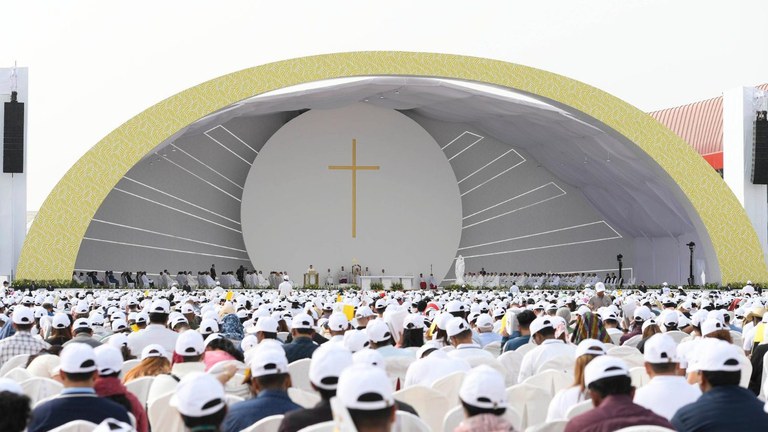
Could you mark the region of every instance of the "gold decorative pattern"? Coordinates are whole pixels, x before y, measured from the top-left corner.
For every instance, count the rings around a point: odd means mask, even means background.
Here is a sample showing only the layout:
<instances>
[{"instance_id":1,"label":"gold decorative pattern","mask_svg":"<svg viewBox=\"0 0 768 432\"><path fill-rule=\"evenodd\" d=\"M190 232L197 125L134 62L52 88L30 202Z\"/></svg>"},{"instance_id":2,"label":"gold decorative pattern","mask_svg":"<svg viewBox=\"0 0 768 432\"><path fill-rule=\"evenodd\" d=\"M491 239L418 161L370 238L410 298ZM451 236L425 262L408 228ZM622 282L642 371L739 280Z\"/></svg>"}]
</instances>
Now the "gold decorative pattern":
<instances>
[{"instance_id":1,"label":"gold decorative pattern","mask_svg":"<svg viewBox=\"0 0 768 432\"><path fill-rule=\"evenodd\" d=\"M580 82L549 72L496 60L444 54L401 52L352 52L291 59L246 69L205 82L162 101L129 120L101 140L68 171L44 202L26 238L17 269L17 278L42 279L62 279L70 276L83 237L95 213L107 195L128 170L159 144L181 129L207 115L240 101L262 93L298 84L327 79L360 76L398 75L451 78L503 86L549 99L553 103L572 108L601 122L638 146L674 180L697 213L710 237L719 264L723 283L750 280L768 282L768 274L759 242L746 213L723 181L689 145L648 115L613 96Z\"/></svg>"}]
</instances>

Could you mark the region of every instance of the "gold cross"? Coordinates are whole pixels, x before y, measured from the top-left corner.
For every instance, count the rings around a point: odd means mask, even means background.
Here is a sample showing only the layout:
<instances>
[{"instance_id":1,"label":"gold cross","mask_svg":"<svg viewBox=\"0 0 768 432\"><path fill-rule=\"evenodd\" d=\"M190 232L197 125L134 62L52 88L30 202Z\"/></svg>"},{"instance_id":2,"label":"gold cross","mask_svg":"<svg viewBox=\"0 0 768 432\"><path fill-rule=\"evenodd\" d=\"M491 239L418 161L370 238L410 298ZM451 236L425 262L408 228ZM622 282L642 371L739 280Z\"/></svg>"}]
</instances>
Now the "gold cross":
<instances>
[{"instance_id":1,"label":"gold cross","mask_svg":"<svg viewBox=\"0 0 768 432\"><path fill-rule=\"evenodd\" d=\"M331 170L350 170L352 173L352 237L356 239L356 196L357 170L379 170L379 166L358 166L356 160L356 139L352 139L352 165L348 166L339 166L333 165L327 167Z\"/></svg>"}]
</instances>

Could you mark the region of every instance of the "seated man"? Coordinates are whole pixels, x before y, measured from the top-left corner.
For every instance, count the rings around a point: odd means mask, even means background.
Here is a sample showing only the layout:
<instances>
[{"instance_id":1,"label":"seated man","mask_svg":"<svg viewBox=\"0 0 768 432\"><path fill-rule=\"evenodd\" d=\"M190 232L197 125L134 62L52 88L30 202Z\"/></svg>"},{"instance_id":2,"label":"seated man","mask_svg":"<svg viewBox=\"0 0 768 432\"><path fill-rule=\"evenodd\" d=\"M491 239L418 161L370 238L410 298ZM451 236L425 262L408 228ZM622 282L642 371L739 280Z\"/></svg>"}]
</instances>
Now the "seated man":
<instances>
[{"instance_id":1,"label":"seated man","mask_svg":"<svg viewBox=\"0 0 768 432\"><path fill-rule=\"evenodd\" d=\"M737 346L715 338L705 338L700 341L692 355L693 362L689 366L689 372L693 369L698 377L702 395L698 400L679 409L672 419L672 423L675 429L681 431L737 431L741 432L764 431L768 422L768 415L764 410L764 403L748 390L739 386L742 370L741 363L743 355Z\"/></svg>"},{"instance_id":2,"label":"seated man","mask_svg":"<svg viewBox=\"0 0 768 432\"><path fill-rule=\"evenodd\" d=\"M354 364L343 371L339 379L337 396L342 404L348 411L355 427L358 432L387 432L392 430L392 426L396 418L396 410L395 401L392 395L392 385L384 370L367 364Z\"/></svg>"},{"instance_id":3,"label":"seated man","mask_svg":"<svg viewBox=\"0 0 768 432\"><path fill-rule=\"evenodd\" d=\"M573 418L567 424L564 432L589 432L612 431L631 426L644 425L652 425L672 428L671 424L664 418L643 407L632 402L634 393L628 368L625 362L619 358L606 355L595 358L585 367L584 374L585 385L595 408Z\"/></svg>"},{"instance_id":4,"label":"seated man","mask_svg":"<svg viewBox=\"0 0 768 432\"><path fill-rule=\"evenodd\" d=\"M180 381L174 396L170 399L170 405L177 409L187 429L191 431L206 431L217 432L221 430L220 426L227 413L226 396L223 386L213 375L201 372L193 372L186 376Z\"/></svg>"},{"instance_id":5,"label":"seated man","mask_svg":"<svg viewBox=\"0 0 768 432\"><path fill-rule=\"evenodd\" d=\"M330 399L336 396L336 391L339 377L344 369L352 364L352 354L340 344L326 344L315 351L310 364L309 377L312 388L320 394L321 400L318 404L311 408L296 410L286 414L279 428L279 432L294 432L315 424L333 420L333 416L330 403Z\"/></svg>"},{"instance_id":6,"label":"seated man","mask_svg":"<svg viewBox=\"0 0 768 432\"><path fill-rule=\"evenodd\" d=\"M291 385L291 378L288 372L288 362L284 352L278 348L269 346L254 349L253 355L249 363L250 371L250 389L255 396L251 399L234 404L225 419L222 430L226 432L238 432L269 416L278 415L302 408L290 399L286 391Z\"/></svg>"},{"instance_id":7,"label":"seated man","mask_svg":"<svg viewBox=\"0 0 768 432\"><path fill-rule=\"evenodd\" d=\"M468 360L473 357L484 357L491 360L495 358L490 352L484 350L477 344L473 340L473 334L469 324L463 318L455 317L448 321L446 330L448 338L451 344L456 349L449 352L448 357L457 358Z\"/></svg>"},{"instance_id":8,"label":"seated man","mask_svg":"<svg viewBox=\"0 0 768 432\"><path fill-rule=\"evenodd\" d=\"M0 366L13 357L17 355L26 354L32 355L37 354L42 350L50 348L50 344L33 336L32 329L35 325L34 316L32 309L22 306L16 306L11 317L12 325L16 332L11 336L0 340Z\"/></svg>"},{"instance_id":9,"label":"seated man","mask_svg":"<svg viewBox=\"0 0 768 432\"><path fill-rule=\"evenodd\" d=\"M292 328L291 330L292 342L287 344L283 345L288 362L291 363L297 360L311 357L313 353L319 346L313 341L314 329L314 321L312 317L307 314L302 313L295 316L292 321Z\"/></svg>"},{"instance_id":10,"label":"seated man","mask_svg":"<svg viewBox=\"0 0 768 432\"><path fill-rule=\"evenodd\" d=\"M526 309L510 319L517 319L520 336L512 337L504 344L503 349L504 352L513 351L530 342L530 325L536 317L532 311ZM508 327L506 331L510 331L510 327Z\"/></svg>"},{"instance_id":11,"label":"seated man","mask_svg":"<svg viewBox=\"0 0 768 432\"><path fill-rule=\"evenodd\" d=\"M677 345L671 337L665 334L655 334L647 340L644 351L645 369L651 379L649 383L636 390L634 398L635 403L651 410L670 421L680 407L696 401L701 395L701 391L696 387L688 383L684 377L677 374L679 363L676 352Z\"/></svg>"},{"instance_id":12,"label":"seated man","mask_svg":"<svg viewBox=\"0 0 768 432\"><path fill-rule=\"evenodd\" d=\"M503 417L507 408L506 391L504 383L504 378L499 372L488 366L482 365L475 368L467 374L459 391L459 398L463 407L465 418L453 432L482 432L505 431L513 430L513 426Z\"/></svg>"},{"instance_id":13,"label":"seated man","mask_svg":"<svg viewBox=\"0 0 768 432\"><path fill-rule=\"evenodd\" d=\"M65 389L55 398L36 407L32 413L32 419L28 426L28 432L45 432L75 420L85 420L99 425L103 420L111 418L127 423L132 423L126 409L113 401L98 397L94 389L95 380L98 376L95 351L89 345L77 343L64 347L60 356L60 369L59 376Z\"/></svg>"},{"instance_id":14,"label":"seated man","mask_svg":"<svg viewBox=\"0 0 768 432\"><path fill-rule=\"evenodd\" d=\"M545 315L535 319L531 324L530 329L531 336L538 346L525 354L522 361L519 376L518 382L522 382L529 377L535 374L538 367L547 361L556 357L565 356L574 357L576 346L565 344L562 340L555 338L554 319Z\"/></svg>"}]
</instances>

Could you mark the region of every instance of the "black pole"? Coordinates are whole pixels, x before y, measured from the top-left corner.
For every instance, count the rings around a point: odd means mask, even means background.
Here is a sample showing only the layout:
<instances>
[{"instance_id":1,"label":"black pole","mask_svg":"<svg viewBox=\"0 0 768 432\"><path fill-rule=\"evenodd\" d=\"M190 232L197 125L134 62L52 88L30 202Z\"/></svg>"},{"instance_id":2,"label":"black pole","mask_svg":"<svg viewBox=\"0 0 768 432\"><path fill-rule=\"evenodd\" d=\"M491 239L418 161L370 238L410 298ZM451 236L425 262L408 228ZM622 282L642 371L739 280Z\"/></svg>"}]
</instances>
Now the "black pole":
<instances>
[{"instance_id":1,"label":"black pole","mask_svg":"<svg viewBox=\"0 0 768 432\"><path fill-rule=\"evenodd\" d=\"M618 273L619 271L618 277L620 282L619 285L620 289L623 285L623 278L622 274L623 262L622 263L623 256L624 255L621 254L617 255L618 265Z\"/></svg>"},{"instance_id":2,"label":"black pole","mask_svg":"<svg viewBox=\"0 0 768 432\"><path fill-rule=\"evenodd\" d=\"M693 258L695 245L694 241L687 244L688 248L689 246L690 256L689 272L688 285L693 288L695 282L694 278L693 267Z\"/></svg>"}]
</instances>

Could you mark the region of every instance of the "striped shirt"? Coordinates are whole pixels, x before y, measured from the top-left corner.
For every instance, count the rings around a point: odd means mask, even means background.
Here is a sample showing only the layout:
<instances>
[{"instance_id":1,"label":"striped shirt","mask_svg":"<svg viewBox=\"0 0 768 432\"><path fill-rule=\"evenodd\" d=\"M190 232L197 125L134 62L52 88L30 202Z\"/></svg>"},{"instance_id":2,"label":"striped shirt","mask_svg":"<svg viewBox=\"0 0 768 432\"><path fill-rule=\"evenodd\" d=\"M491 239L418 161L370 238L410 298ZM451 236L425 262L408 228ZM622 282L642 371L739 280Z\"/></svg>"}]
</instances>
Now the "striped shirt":
<instances>
[{"instance_id":1,"label":"striped shirt","mask_svg":"<svg viewBox=\"0 0 768 432\"><path fill-rule=\"evenodd\" d=\"M29 331L18 331L13 335L0 341L0 366L2 366L5 362L18 355L26 354L31 355L37 354L42 350L50 348L50 344L33 336Z\"/></svg>"}]
</instances>

